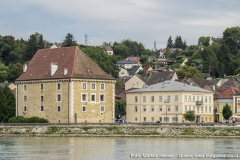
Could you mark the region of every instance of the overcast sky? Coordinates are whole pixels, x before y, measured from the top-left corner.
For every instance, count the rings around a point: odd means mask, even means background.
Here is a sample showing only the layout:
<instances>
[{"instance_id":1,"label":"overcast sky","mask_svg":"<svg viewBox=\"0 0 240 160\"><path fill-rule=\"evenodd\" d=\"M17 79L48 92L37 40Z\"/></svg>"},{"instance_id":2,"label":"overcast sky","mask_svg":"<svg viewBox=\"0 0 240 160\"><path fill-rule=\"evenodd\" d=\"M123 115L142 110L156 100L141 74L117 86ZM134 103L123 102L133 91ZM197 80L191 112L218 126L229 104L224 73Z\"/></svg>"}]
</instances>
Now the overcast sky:
<instances>
[{"instance_id":1,"label":"overcast sky","mask_svg":"<svg viewBox=\"0 0 240 160\"><path fill-rule=\"evenodd\" d=\"M171 35L173 39L178 35L187 40L187 45L196 44L200 36L222 37L222 33L226 28L240 26L240 0L2 0L0 3L0 36L11 35L17 39L22 38L27 40L31 34L37 32L41 33L46 40L50 42L61 42L68 33L72 33L79 44L85 44L85 39L84 35L88 34L87 45L101 45L104 41L109 42L119 42L125 39L130 39L134 41L142 42L146 48L153 49L155 40L158 49L166 46L167 40Z\"/></svg>"}]
</instances>

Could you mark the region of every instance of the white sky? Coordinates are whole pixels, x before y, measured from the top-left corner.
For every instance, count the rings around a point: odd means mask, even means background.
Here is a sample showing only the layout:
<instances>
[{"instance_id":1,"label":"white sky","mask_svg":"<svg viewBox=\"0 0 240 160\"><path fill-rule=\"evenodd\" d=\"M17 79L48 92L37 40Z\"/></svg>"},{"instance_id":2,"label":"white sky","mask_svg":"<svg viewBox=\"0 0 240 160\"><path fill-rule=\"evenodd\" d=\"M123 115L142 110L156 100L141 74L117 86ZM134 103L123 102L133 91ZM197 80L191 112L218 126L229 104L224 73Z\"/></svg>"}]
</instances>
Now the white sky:
<instances>
[{"instance_id":1,"label":"white sky","mask_svg":"<svg viewBox=\"0 0 240 160\"><path fill-rule=\"evenodd\" d=\"M183 40L186 39L188 45L197 44L199 36L221 37L224 30L230 27L240 26L240 0L148 0L2 0L0 3L0 36L11 35L17 39L20 38L27 40L31 34L37 32L41 33L46 40L50 42L61 42L68 33L72 33L79 44L85 44L84 34L88 34L88 45L101 45L104 41L109 42L119 42L125 39L130 39L134 41L142 42L147 49L154 49L154 41L156 41L158 49L166 46L167 40L171 35L174 40L177 35L181 36Z\"/></svg>"}]
</instances>

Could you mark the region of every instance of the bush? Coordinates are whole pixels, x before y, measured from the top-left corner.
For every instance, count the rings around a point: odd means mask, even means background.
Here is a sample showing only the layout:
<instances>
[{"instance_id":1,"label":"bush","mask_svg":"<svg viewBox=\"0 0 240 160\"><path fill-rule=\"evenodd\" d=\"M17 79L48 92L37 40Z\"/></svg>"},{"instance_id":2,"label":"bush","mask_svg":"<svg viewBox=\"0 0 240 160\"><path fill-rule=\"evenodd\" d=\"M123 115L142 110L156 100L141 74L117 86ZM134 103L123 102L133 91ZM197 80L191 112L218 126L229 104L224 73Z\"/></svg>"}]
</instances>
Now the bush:
<instances>
[{"instance_id":1,"label":"bush","mask_svg":"<svg viewBox=\"0 0 240 160\"><path fill-rule=\"evenodd\" d=\"M48 123L48 120L43 118L35 117L25 118L21 116L17 116L19 117L13 117L9 119L8 123Z\"/></svg>"}]
</instances>

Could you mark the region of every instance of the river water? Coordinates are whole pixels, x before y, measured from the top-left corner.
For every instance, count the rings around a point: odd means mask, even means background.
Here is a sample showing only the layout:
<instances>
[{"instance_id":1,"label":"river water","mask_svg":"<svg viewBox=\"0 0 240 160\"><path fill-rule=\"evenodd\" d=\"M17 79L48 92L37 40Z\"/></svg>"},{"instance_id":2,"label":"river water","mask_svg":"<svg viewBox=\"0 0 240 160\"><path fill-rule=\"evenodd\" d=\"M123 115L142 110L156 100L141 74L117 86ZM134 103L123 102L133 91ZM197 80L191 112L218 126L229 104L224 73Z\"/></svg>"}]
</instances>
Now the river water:
<instances>
[{"instance_id":1,"label":"river water","mask_svg":"<svg viewBox=\"0 0 240 160\"><path fill-rule=\"evenodd\" d=\"M240 159L240 140L236 139L203 139L183 138L179 139L175 138L151 138L141 137L142 138L127 137L65 137L0 137L0 159L11 159L34 160L95 160L100 159L104 160L147 159L183 159L227 159L227 155L229 159ZM203 158L196 158L200 156Z\"/></svg>"}]
</instances>

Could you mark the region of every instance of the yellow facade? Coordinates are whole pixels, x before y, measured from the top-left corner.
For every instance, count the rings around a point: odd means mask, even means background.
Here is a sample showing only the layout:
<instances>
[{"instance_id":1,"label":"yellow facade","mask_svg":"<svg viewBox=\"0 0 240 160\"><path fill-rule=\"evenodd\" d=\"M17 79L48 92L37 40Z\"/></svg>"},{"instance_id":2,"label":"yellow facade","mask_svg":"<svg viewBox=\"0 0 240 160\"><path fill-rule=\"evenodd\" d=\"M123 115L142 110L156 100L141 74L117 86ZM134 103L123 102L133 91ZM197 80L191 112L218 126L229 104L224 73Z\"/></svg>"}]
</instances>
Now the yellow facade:
<instances>
[{"instance_id":1,"label":"yellow facade","mask_svg":"<svg viewBox=\"0 0 240 160\"><path fill-rule=\"evenodd\" d=\"M32 117L35 116L47 119L51 123L80 123L84 122L99 123L110 123L114 122L115 90L115 80L105 80L83 79L61 79L59 80L47 80L25 81L17 81L16 83L17 87L16 116ZM86 88L82 88L84 84Z\"/></svg>"},{"instance_id":2,"label":"yellow facade","mask_svg":"<svg viewBox=\"0 0 240 160\"><path fill-rule=\"evenodd\" d=\"M232 111L233 111L233 115L234 114L233 99L227 99L221 98L223 99L217 99L215 100L215 104L214 104L216 107L215 106L216 110L216 114L215 121L218 122L224 122L226 121L223 116L222 112L223 108L226 104L226 103L230 106Z\"/></svg>"},{"instance_id":3,"label":"yellow facade","mask_svg":"<svg viewBox=\"0 0 240 160\"><path fill-rule=\"evenodd\" d=\"M181 92L177 91L175 92L132 92L128 92L126 96L127 108L127 121L134 123L151 122L155 122L159 121L162 123L166 123L166 118L168 123L176 123L189 122L184 119L183 114L190 109L195 111L196 120L194 121L201 122L214 122L214 111L213 113L214 106L213 97L213 93L209 92L187 92L183 91ZM196 101L202 101L204 104L198 105ZM169 102L167 103L168 98L170 98Z\"/></svg>"}]
</instances>

